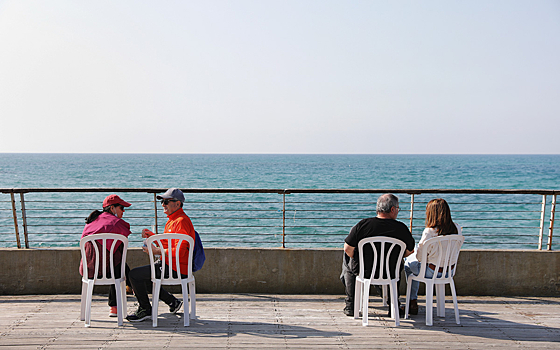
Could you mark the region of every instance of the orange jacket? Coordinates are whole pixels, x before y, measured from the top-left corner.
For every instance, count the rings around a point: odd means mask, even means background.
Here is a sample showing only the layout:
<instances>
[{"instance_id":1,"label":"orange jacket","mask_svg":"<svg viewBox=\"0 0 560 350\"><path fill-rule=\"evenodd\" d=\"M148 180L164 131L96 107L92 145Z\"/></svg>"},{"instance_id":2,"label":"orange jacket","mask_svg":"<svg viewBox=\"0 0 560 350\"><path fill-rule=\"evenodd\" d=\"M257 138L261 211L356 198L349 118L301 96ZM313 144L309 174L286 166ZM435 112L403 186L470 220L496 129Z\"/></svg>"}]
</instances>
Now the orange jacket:
<instances>
[{"instance_id":1,"label":"orange jacket","mask_svg":"<svg viewBox=\"0 0 560 350\"><path fill-rule=\"evenodd\" d=\"M195 241L195 231L192 223L189 217L185 213L181 207L175 212L168 216L168 220L164 229L164 233L181 233L189 235ZM185 275L188 273L188 257L189 251L188 247L181 247L179 258L179 262L182 274ZM172 269L176 271L177 270L175 260L178 240L172 240L171 243ZM166 255L166 264L168 260L169 248L166 240L162 242Z\"/></svg>"}]
</instances>

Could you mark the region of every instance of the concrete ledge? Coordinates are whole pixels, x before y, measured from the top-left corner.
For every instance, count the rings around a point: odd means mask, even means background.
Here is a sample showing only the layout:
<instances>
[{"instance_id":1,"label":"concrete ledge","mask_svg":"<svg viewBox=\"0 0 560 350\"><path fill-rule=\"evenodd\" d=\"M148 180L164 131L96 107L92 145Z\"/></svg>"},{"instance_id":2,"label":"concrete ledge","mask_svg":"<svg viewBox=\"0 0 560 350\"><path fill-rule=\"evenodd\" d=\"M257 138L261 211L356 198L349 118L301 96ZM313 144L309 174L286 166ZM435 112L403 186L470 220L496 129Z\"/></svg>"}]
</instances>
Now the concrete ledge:
<instances>
[{"instance_id":1,"label":"concrete ledge","mask_svg":"<svg viewBox=\"0 0 560 350\"><path fill-rule=\"evenodd\" d=\"M344 294L340 278L342 249L275 249L253 248L206 248L206 262L204 268L195 274L197 291L203 293L261 293L284 294ZM462 250L455 279L458 295L519 296L560 296L560 252L530 250ZM78 248L30 249L1 248L0 253L0 265L3 271L0 277L0 295L33 294L81 293L80 276L78 272L80 253ZM138 248L130 248L127 261L131 268L148 264L148 257ZM401 292L404 296L405 283L401 283Z\"/></svg>"}]
</instances>

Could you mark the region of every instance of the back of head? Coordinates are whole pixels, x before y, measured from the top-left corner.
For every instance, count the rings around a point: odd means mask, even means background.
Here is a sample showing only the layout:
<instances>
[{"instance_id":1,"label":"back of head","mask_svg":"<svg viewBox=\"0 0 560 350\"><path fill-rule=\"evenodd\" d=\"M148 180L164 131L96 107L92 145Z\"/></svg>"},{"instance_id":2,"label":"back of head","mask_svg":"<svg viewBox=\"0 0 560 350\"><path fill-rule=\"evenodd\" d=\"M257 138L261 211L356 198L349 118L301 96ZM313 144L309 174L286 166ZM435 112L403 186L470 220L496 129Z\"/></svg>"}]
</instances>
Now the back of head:
<instances>
[{"instance_id":1,"label":"back of head","mask_svg":"<svg viewBox=\"0 0 560 350\"><path fill-rule=\"evenodd\" d=\"M431 200L426 207L426 227L432 228L436 228L438 235L458 234L458 232L456 227L452 220L449 205L445 200L441 198Z\"/></svg>"},{"instance_id":2,"label":"back of head","mask_svg":"<svg viewBox=\"0 0 560 350\"><path fill-rule=\"evenodd\" d=\"M398 201L398 197L392 194L384 194L378 198L377 203L376 212L379 213L390 213L392 207L398 207L399 202Z\"/></svg>"}]
</instances>

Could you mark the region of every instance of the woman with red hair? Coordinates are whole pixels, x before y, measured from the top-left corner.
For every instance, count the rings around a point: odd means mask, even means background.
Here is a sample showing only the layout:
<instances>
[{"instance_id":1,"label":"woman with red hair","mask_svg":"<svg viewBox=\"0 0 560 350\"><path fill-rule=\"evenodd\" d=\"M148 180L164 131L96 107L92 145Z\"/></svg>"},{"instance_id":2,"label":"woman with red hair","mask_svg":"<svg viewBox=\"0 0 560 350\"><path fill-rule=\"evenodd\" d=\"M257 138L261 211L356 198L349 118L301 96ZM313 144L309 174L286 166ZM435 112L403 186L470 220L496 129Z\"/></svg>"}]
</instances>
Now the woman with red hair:
<instances>
[{"instance_id":1,"label":"woman with red hair","mask_svg":"<svg viewBox=\"0 0 560 350\"><path fill-rule=\"evenodd\" d=\"M448 204L442 197L429 201L426 207L426 225L416 251L416 258L419 260L407 261L405 264L405 271L407 278L412 274L418 276L420 272L421 261L425 242L429 239L439 236L454 234L462 234L462 230L460 226L456 224L452 221L450 209ZM434 269L440 257L437 249L431 249L427 254L426 277L432 277L435 272ZM410 301L409 310L410 314L415 315L418 313L417 295L419 287L419 281L413 280L411 284Z\"/></svg>"}]
</instances>

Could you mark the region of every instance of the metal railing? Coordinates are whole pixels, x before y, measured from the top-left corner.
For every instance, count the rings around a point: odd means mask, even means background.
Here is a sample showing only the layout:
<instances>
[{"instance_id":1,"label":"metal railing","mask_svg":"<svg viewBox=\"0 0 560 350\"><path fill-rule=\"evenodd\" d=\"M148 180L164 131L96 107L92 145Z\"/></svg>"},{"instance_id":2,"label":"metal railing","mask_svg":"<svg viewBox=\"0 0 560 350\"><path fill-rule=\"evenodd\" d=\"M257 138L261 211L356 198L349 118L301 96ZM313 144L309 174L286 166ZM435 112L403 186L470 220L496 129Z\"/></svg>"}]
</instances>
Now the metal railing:
<instances>
[{"instance_id":1,"label":"metal railing","mask_svg":"<svg viewBox=\"0 0 560 350\"><path fill-rule=\"evenodd\" d=\"M215 189L183 189L187 199L183 206L207 246L298 247L340 247L350 228L363 218L374 216L377 197L383 193L396 193L400 199L401 213L398 219L408 224L417 242L420 238L424 225L425 204L435 197L444 197L450 204L454 221L460 224L466 237L465 247L476 248L553 249L553 233L555 225L556 196L560 191L552 190L425 189ZM147 226L161 232L166 219L155 196L167 189L125 188L29 188L25 189L0 189L0 246L17 248L77 246L85 219L93 209L100 209L100 204L106 195L116 193L134 205L126 210L124 219L131 224L132 233L137 233ZM130 235L131 246L141 245L140 235Z\"/></svg>"}]
</instances>

